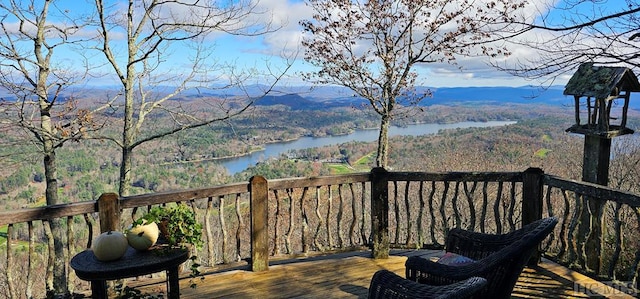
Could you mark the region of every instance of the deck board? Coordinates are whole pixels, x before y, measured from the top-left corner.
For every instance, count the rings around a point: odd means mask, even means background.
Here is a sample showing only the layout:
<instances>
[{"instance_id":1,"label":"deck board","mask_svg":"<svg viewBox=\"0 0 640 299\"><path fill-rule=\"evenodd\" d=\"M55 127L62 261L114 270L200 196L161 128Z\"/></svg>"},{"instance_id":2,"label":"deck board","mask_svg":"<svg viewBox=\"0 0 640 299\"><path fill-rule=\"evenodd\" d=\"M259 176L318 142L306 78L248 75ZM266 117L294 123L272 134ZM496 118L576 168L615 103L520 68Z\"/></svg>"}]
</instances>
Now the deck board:
<instances>
[{"instance_id":1,"label":"deck board","mask_svg":"<svg viewBox=\"0 0 640 299\"><path fill-rule=\"evenodd\" d=\"M248 266L241 266L230 269L214 270L205 273L204 280L199 282L196 288L189 288L189 278L180 279L181 299L218 298L257 298L261 299L278 298L366 298L370 280L377 270L386 269L404 276L404 264L408 256L416 254L430 259L442 253L438 251L420 250L394 250L388 259L377 260L370 258L370 252L362 251L302 259L273 261L266 272L248 272ZM512 294L512 298L598 298L574 291L574 280L586 281L588 278L544 259L540 265L532 268L525 268ZM154 293L165 290L157 283L139 287L143 292ZM630 296L619 296L616 298L635 298ZM598 283L590 279L590 283Z\"/></svg>"}]
</instances>

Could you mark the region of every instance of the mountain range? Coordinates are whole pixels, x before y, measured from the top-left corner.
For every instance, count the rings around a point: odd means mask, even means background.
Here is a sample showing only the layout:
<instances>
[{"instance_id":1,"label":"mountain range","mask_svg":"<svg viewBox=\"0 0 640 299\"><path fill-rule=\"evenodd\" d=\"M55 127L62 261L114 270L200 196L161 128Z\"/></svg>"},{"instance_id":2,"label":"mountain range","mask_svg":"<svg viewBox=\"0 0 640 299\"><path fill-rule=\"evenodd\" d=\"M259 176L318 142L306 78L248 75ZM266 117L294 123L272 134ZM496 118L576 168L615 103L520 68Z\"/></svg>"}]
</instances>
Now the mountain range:
<instances>
[{"instance_id":1,"label":"mountain range","mask_svg":"<svg viewBox=\"0 0 640 299\"><path fill-rule=\"evenodd\" d=\"M272 90L265 96L263 94L267 87L259 84L236 89L230 88L222 90L214 87L208 90L198 89L184 91L177 99L192 99L202 97L243 97L248 95L258 99L256 105L284 105L296 110L303 110L324 109L334 107L358 106L368 104L366 100L357 96L348 88L333 86L297 86L279 87ZM442 105L497 105L508 103L551 105L560 105L573 106L573 97L563 95L564 86L553 86L542 88L533 86L511 87L452 87L440 88L420 87L416 88L416 93L428 93L432 94L420 103L421 106ZM97 88L78 88L68 90L69 94L73 93L75 99L88 95L94 98L117 93L117 87L103 87ZM630 109L640 110L640 95L631 94ZM13 96L0 89L0 98L5 101L16 100ZM167 86L157 88L156 92L161 93L172 88Z\"/></svg>"},{"instance_id":2,"label":"mountain range","mask_svg":"<svg viewBox=\"0 0 640 299\"><path fill-rule=\"evenodd\" d=\"M563 87L558 86L543 89L536 87L461 87L433 88L421 87L417 89L417 93L430 93L431 95L420 102L420 106L443 105L498 105L506 103L512 103L529 104L538 103L542 105L573 105L573 97L563 95ZM296 110L320 109L329 107L352 106L357 106L368 103L363 99L356 96L347 89L335 87L328 87L313 89L299 87L283 90L261 97L256 105L284 105ZM640 109L640 103L630 107Z\"/></svg>"}]
</instances>

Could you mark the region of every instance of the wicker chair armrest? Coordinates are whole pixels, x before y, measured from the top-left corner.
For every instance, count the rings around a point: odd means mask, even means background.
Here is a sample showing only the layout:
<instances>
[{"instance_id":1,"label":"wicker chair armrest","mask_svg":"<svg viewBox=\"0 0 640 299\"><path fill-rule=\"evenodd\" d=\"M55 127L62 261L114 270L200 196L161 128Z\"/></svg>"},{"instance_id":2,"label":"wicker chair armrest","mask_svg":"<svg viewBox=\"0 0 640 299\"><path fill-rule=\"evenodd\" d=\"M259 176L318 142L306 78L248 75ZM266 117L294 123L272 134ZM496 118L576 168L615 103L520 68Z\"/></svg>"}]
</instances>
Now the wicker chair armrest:
<instances>
[{"instance_id":1,"label":"wicker chair armrest","mask_svg":"<svg viewBox=\"0 0 640 299\"><path fill-rule=\"evenodd\" d=\"M405 264L406 270L406 275L407 279L424 283L436 285L442 285L454 283L460 281L476 276L483 277L488 268L494 265L480 262L473 262L462 265L450 266L419 257L415 256L408 258Z\"/></svg>"},{"instance_id":2,"label":"wicker chair armrest","mask_svg":"<svg viewBox=\"0 0 640 299\"><path fill-rule=\"evenodd\" d=\"M515 241L513 238L504 238L503 235L493 235L467 231L460 229L452 229L449 233L446 240L445 247L446 251L466 256L473 259L478 260L487 256L507 246Z\"/></svg>"},{"instance_id":3,"label":"wicker chair armrest","mask_svg":"<svg viewBox=\"0 0 640 299\"><path fill-rule=\"evenodd\" d=\"M519 229L505 234L489 234L464 230L457 228L450 230L447 236L445 247L447 251L463 255L473 259L478 260L488 256L504 248L521 239L526 235L535 230L541 228L542 224L552 223L554 219L543 219L526 225Z\"/></svg>"},{"instance_id":4,"label":"wicker chair armrest","mask_svg":"<svg viewBox=\"0 0 640 299\"><path fill-rule=\"evenodd\" d=\"M388 270L379 270L374 275L371 281L368 298L373 299L383 298L387 299L402 298L436 298L440 299L455 298L467 298L483 288L487 284L486 279L477 277L473 277L462 281L447 285L437 286L428 285L405 279L398 275Z\"/></svg>"},{"instance_id":5,"label":"wicker chair armrest","mask_svg":"<svg viewBox=\"0 0 640 299\"><path fill-rule=\"evenodd\" d=\"M514 234L515 231L510 233L504 234L489 234L464 230L459 228L455 228L450 230L447 236L447 240L451 239L451 238L455 239L459 242L466 242L470 243L485 242L492 243L498 245L504 246L520 238L522 234Z\"/></svg>"}]
</instances>

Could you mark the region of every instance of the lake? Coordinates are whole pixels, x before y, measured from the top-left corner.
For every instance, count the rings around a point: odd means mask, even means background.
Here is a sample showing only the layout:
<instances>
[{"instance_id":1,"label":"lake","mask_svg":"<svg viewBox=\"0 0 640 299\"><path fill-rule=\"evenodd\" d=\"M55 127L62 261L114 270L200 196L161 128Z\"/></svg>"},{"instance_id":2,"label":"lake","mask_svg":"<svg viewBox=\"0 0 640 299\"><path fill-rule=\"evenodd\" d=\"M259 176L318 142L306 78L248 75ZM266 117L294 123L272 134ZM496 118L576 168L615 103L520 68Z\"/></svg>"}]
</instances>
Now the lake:
<instances>
[{"instance_id":1,"label":"lake","mask_svg":"<svg viewBox=\"0 0 640 299\"><path fill-rule=\"evenodd\" d=\"M319 137L302 137L294 141L267 144L263 151L254 152L248 155L240 157L221 160L219 163L226 168L231 175L242 171L254 165L259 162L265 161L271 158L276 158L285 153L291 150L319 147L344 143L352 141L360 141L369 142L378 140L379 129L372 129L370 130L359 130L347 135ZM389 130L389 137L401 135L412 136L435 134L441 130L448 129L479 127L491 127L508 125L516 123L515 121L490 121L488 122L464 122L448 124L422 124L410 125L406 127L398 127L392 126Z\"/></svg>"}]
</instances>

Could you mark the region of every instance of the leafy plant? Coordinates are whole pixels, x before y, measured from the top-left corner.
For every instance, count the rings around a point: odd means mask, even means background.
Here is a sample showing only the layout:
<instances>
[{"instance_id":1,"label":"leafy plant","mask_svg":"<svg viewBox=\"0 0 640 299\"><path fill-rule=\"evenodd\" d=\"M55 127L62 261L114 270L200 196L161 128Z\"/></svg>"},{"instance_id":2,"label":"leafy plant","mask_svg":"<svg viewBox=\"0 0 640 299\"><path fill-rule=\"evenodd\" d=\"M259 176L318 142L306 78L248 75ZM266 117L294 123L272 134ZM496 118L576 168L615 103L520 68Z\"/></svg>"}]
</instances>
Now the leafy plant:
<instances>
[{"instance_id":1,"label":"leafy plant","mask_svg":"<svg viewBox=\"0 0 640 299\"><path fill-rule=\"evenodd\" d=\"M142 218L134 221L133 225L139 225L145 222L154 222L158 225L162 235L168 243L169 247L174 247L178 246L184 248L190 245L198 249L203 246L202 233L202 224L197 221L194 211L188 206L184 204L177 204L177 205L161 207L160 206L151 208ZM201 265L197 262L197 256L193 255L190 257L191 263L190 268L191 272L190 276L192 280L191 288L195 288L196 284L193 279L198 277L202 280L204 278L198 268Z\"/></svg>"},{"instance_id":2,"label":"leafy plant","mask_svg":"<svg viewBox=\"0 0 640 299\"><path fill-rule=\"evenodd\" d=\"M157 223L163 236L164 236L170 246L184 246L189 244L199 248L203 247L202 234L202 224L197 221L194 212L189 206L182 204L178 204L170 207L154 207L141 218L135 221L133 225L141 225L144 221Z\"/></svg>"}]
</instances>

